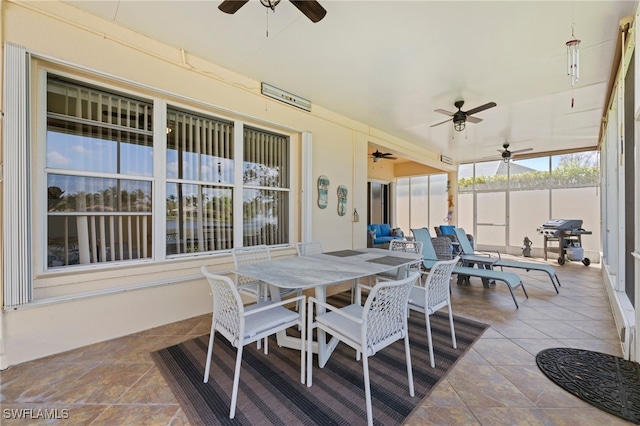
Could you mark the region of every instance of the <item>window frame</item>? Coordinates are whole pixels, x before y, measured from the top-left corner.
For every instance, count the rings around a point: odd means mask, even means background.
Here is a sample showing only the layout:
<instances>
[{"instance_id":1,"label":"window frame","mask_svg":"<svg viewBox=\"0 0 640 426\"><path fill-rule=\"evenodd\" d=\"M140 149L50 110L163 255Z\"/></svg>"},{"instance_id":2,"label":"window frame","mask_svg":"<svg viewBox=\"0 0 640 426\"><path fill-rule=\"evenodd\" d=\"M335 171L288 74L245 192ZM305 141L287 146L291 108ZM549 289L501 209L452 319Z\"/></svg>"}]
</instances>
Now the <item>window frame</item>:
<instances>
[{"instance_id":1,"label":"window frame","mask_svg":"<svg viewBox=\"0 0 640 426\"><path fill-rule=\"evenodd\" d=\"M31 148L34 152L27 161L30 172L36 182L35 189L31 191L32 209L30 215L36 231L33 236L35 269L38 275L43 277L78 273L99 272L115 268L191 260L203 256L212 257L229 254L231 250L222 250L166 256L166 239L155 236L166 233L166 153L167 141L165 125L169 108L234 123L234 139L233 146L236 175L232 187L234 211L242 211L242 192L243 132L244 126L285 137L288 141L287 179L289 184L287 188L269 188L287 193L288 200L287 221L287 242L273 247L288 247L293 245L295 224L301 219L295 219L295 201L292 197L294 181L311 172L301 169L296 173L293 168L295 155L301 156L302 147L294 147L294 141L302 142L305 132L228 111L222 111L214 105L187 98L158 89L138 85L112 77L106 78L99 73L91 70L84 73L40 58L32 58L36 64L29 79L31 86L36 85L37 96L29 96L34 102L28 113L32 120ZM153 106L153 174L150 179L152 186L151 194L153 198L151 215L153 239L151 245L153 253L150 258L57 267L52 268L47 266L47 209L41 201L47 199L46 139L47 131L47 81L49 73L74 82L95 87L101 90L148 101ZM234 246L241 246L243 241L242 215L234 215Z\"/></svg>"}]
</instances>

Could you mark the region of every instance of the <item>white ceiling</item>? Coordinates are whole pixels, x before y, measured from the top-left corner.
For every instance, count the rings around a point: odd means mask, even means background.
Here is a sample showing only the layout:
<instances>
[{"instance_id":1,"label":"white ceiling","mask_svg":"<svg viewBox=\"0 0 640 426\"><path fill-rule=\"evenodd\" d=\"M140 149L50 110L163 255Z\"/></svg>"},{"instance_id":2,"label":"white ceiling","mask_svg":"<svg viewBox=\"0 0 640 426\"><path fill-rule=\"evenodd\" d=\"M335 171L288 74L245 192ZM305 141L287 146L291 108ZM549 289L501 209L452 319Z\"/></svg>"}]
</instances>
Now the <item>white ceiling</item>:
<instances>
[{"instance_id":1,"label":"white ceiling","mask_svg":"<svg viewBox=\"0 0 640 426\"><path fill-rule=\"evenodd\" d=\"M284 0L271 13L256 0L252 0L232 16L216 9L220 1L135 0L87 1L66 1L77 7L256 80L265 82L307 99L313 103L342 114L415 144L460 161L499 156L498 149L508 140L512 151L531 147L537 152L596 146L620 19L635 13L638 0L574 1L423 1L319 0L328 13L323 20L314 24L289 2ZM465 132L454 132L451 123L429 127L448 118L433 111L439 109L455 111L453 104L456 99L465 100L464 111L494 100L499 106L476 114L485 121L477 124L468 123ZM572 90L566 71L566 43L571 37L572 22L580 44L580 80Z\"/></svg>"}]
</instances>

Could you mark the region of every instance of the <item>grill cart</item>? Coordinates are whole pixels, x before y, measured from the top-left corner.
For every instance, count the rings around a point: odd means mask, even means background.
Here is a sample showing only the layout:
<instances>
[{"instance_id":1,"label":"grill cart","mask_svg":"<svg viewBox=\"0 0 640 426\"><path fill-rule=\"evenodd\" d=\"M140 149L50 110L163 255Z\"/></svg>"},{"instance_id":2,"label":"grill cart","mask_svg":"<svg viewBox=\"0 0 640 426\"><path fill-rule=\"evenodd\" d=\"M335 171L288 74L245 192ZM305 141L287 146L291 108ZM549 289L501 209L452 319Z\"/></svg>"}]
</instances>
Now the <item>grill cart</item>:
<instances>
[{"instance_id":1,"label":"grill cart","mask_svg":"<svg viewBox=\"0 0 640 426\"><path fill-rule=\"evenodd\" d=\"M549 253L558 253L558 263L562 266L565 262L565 257L572 261L580 261L586 266L590 265L590 260L584 257L584 251L582 247L581 238L582 235L591 235L592 231L587 231L582 228L583 220L554 219L545 223L540 227L536 231L544 237L544 259L547 260Z\"/></svg>"}]
</instances>

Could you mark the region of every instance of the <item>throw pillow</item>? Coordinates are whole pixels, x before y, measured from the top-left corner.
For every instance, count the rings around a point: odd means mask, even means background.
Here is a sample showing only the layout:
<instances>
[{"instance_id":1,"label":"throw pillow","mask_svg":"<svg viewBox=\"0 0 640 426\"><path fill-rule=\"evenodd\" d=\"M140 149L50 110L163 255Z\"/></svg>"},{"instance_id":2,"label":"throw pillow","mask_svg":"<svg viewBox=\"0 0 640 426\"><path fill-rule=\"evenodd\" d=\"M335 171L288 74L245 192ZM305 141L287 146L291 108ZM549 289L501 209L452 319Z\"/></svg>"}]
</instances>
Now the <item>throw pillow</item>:
<instances>
[{"instance_id":1,"label":"throw pillow","mask_svg":"<svg viewBox=\"0 0 640 426\"><path fill-rule=\"evenodd\" d=\"M391 236L404 237L403 231L399 228L394 228L391 232Z\"/></svg>"}]
</instances>

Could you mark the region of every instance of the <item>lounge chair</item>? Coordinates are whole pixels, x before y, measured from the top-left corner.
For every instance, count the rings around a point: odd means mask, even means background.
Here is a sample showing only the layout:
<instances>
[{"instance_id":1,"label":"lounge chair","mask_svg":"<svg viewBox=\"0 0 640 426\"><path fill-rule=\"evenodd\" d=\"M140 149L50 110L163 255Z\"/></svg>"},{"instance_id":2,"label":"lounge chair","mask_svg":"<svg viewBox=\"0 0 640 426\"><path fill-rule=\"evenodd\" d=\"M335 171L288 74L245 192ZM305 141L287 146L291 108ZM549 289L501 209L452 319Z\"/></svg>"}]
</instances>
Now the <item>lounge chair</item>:
<instances>
[{"instance_id":1,"label":"lounge chair","mask_svg":"<svg viewBox=\"0 0 640 426\"><path fill-rule=\"evenodd\" d=\"M516 307L520 308L515 297L513 290L521 286L526 298L529 297L519 275L509 272L505 272L501 270L483 269L464 266L456 266L452 272L460 276L473 277L480 277L483 281L483 283L487 288L490 281L499 281L505 283L509 290ZM410 229L416 241L421 241L423 244L423 267L430 270L438 260L428 228Z\"/></svg>"},{"instance_id":2,"label":"lounge chair","mask_svg":"<svg viewBox=\"0 0 640 426\"><path fill-rule=\"evenodd\" d=\"M555 270L551 265L535 263L501 259L499 252L498 254L499 260L493 264L494 268L498 266L502 268L505 267L523 269L527 271L534 270L541 271L547 273L556 292L559 293L558 286L561 286L560 282ZM464 255L473 255L476 253L474 249L467 238L467 234L463 228L455 228L456 237L457 237L462 257L464 258Z\"/></svg>"}]
</instances>

